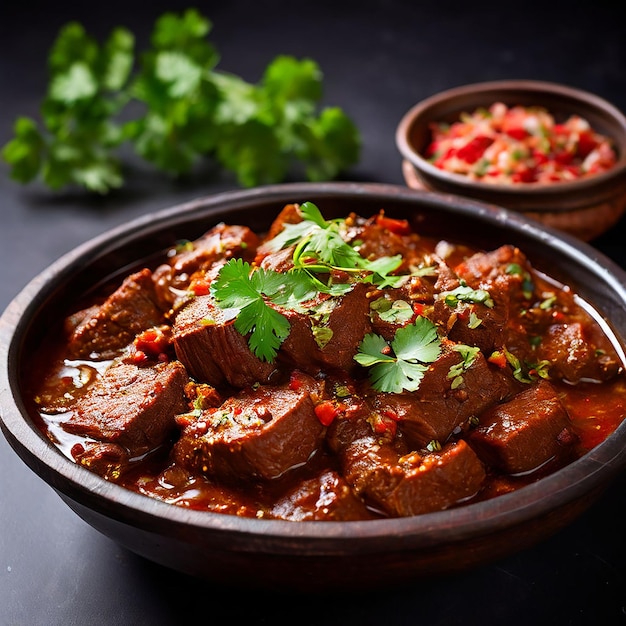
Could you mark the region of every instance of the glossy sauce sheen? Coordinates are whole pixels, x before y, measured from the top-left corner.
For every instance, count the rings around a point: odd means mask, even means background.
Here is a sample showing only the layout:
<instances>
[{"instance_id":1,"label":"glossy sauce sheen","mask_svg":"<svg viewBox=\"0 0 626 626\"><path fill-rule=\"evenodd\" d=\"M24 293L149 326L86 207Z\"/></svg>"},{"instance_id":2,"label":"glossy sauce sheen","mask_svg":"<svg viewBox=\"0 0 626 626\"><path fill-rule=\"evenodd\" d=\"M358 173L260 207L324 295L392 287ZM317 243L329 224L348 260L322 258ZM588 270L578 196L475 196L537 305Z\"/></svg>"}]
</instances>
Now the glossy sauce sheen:
<instances>
[{"instance_id":1,"label":"glossy sauce sheen","mask_svg":"<svg viewBox=\"0 0 626 626\"><path fill-rule=\"evenodd\" d=\"M242 258L279 272L290 266L285 250L268 250L263 243L303 217L295 204L286 206L264 238L242 227L218 225L198 241L164 253L162 264L146 270L133 284L133 299L152 292L151 301L133 305L142 312L143 328L137 331L135 320L105 324L88 345L88 356L76 348L77 329L99 315L120 283L91 300L95 307L74 307L49 335L47 345L34 356L29 384L42 430L69 457L97 473L132 490L183 507L243 516L304 520L367 519L413 515L495 497L535 481L583 455L613 432L626 415L622 350L594 318L593 310L563 286L534 270L521 251L507 247L487 253L419 236L404 222L379 214L370 218L348 215L339 232L367 259L403 254L397 273L414 276L398 289L359 285L338 300L322 297L307 313L287 314L292 327L272 367L251 357L244 337L230 334L233 322L208 300L215 318L194 316L193 307L208 299L219 268L229 259ZM396 331L414 323L419 316L432 322L444 347L436 361L425 364L426 373L416 391L377 391L368 372L353 359L365 334L376 334L392 346ZM129 379L131 391L142 385L132 377L151 368L156 373L144 396L131 402L149 406L131 427L123 423L127 411L114 409L127 391L114 395ZM223 340L216 327L238 345L233 364L227 354L197 353L203 345L216 345ZM449 296L468 286L492 295L495 305ZM120 376L94 400L94 390L115 363ZM393 305L410 316L381 318L380 305ZM320 333L311 338L311 316L329 343L317 343ZM478 349L464 366L459 356L466 347ZM154 324L153 300L162 317ZM88 411L101 411L96 425ZM344 272L335 272L337 281L347 280ZM115 327L115 341L106 342ZM587 364L572 364L576 356ZM122 435L113 428L122 423Z\"/></svg>"}]
</instances>

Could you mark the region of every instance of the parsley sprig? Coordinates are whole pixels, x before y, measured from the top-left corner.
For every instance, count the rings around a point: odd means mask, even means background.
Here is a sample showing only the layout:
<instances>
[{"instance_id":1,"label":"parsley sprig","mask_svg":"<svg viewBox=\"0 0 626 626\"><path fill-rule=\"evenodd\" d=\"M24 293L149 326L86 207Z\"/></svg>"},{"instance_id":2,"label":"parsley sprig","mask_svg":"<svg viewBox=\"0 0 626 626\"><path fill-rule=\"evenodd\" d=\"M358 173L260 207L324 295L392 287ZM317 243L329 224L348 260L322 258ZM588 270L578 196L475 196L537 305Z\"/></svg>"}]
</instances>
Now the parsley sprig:
<instances>
[{"instance_id":1,"label":"parsley sprig","mask_svg":"<svg viewBox=\"0 0 626 626\"><path fill-rule=\"evenodd\" d=\"M294 224L285 224L284 229L267 244L268 249L276 251L294 245L292 258L295 270L300 270L312 276L317 273L327 274L336 270L353 275L363 282L374 283L381 287L399 284L405 277L391 275L402 263L401 255L368 260L360 255L357 249L350 245L342 235L346 219L325 220L318 207L313 202L305 202L299 207L303 220Z\"/></svg>"},{"instance_id":2,"label":"parsley sprig","mask_svg":"<svg viewBox=\"0 0 626 626\"><path fill-rule=\"evenodd\" d=\"M417 390L428 367L426 364L435 361L441 353L441 343L434 324L425 317L418 316L414 323L398 329L393 340L389 343L380 335L373 333L366 335L359 346L359 352L353 357L360 365L370 368L370 380L374 389L384 392L397 393Z\"/></svg>"},{"instance_id":3,"label":"parsley sprig","mask_svg":"<svg viewBox=\"0 0 626 626\"><path fill-rule=\"evenodd\" d=\"M382 286L403 278L387 274L400 266L401 257L384 257L373 262L365 259L341 237L345 223L343 219L326 221L317 206L309 201L301 204L302 221L295 224L286 224L283 230L266 244L269 250L277 250L294 245L293 266L288 272L280 272L251 265L240 259L231 259L221 269L210 290L220 308L233 309L235 328L244 336L249 335L249 345L254 354L261 359L271 362L275 359L280 346L289 334L290 326L286 317L272 305L311 314L316 341L324 345L328 340L328 333L317 323L315 310L302 305L320 294L340 296L348 292L357 281L373 283ZM331 280L330 273L335 270L345 272L349 278L341 281Z\"/></svg>"},{"instance_id":4,"label":"parsley sprig","mask_svg":"<svg viewBox=\"0 0 626 626\"><path fill-rule=\"evenodd\" d=\"M67 23L60 31L50 51L48 61L50 80L41 108L41 126L31 117L19 117L14 124L14 137L2 147L2 157L11 167L11 178L25 184L40 178L52 190L74 185L102 194L124 185L123 166L117 151L128 142L139 156L159 170L176 177L189 173L204 157L233 172L244 187L283 181L293 169L301 168L303 176L311 180L330 180L359 160L360 138L357 128L338 106L317 110L322 94L322 72L315 61L279 55L269 64L258 84L249 83L235 75L216 70L220 55L207 38L213 24L193 8L181 14L165 13L156 21L151 38L151 48L136 56L134 36L127 28L117 27L102 45L86 33L81 23Z\"/></svg>"},{"instance_id":5,"label":"parsley sprig","mask_svg":"<svg viewBox=\"0 0 626 626\"><path fill-rule=\"evenodd\" d=\"M217 279L212 283L211 290L221 308L234 309L236 315L234 325L238 332L244 336L249 335L249 345L254 354L262 360L272 362L280 346L289 334L290 325L286 317L267 303L269 302L291 308L299 306L300 302L310 299L316 295L317 291L307 276L299 273L282 273L261 268L252 269L250 264L240 259L231 259L222 268Z\"/></svg>"}]
</instances>

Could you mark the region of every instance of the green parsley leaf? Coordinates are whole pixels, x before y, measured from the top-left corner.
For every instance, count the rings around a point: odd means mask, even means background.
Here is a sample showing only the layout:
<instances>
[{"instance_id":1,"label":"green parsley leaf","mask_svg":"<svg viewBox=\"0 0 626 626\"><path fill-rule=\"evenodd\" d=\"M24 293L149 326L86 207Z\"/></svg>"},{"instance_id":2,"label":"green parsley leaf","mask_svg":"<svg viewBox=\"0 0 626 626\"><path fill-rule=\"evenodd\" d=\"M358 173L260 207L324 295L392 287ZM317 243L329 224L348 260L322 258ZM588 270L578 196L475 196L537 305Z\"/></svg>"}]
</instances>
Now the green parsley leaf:
<instances>
[{"instance_id":1,"label":"green parsley leaf","mask_svg":"<svg viewBox=\"0 0 626 626\"><path fill-rule=\"evenodd\" d=\"M451 348L460 353L462 360L461 362L450 367L448 374L448 378L452 379L452 388L455 389L459 387L463 382L462 374L473 364L480 350L480 348L463 344L456 344Z\"/></svg>"},{"instance_id":2,"label":"green parsley leaf","mask_svg":"<svg viewBox=\"0 0 626 626\"><path fill-rule=\"evenodd\" d=\"M393 302L384 297L382 297L375 300L370 304L370 308L378 313L379 317L383 320L393 323L403 322L407 322L413 317L414 313L413 309L409 303L403 300L398 299Z\"/></svg>"},{"instance_id":3,"label":"green parsley leaf","mask_svg":"<svg viewBox=\"0 0 626 626\"><path fill-rule=\"evenodd\" d=\"M382 286L395 285L407 277L389 275L400 266L402 260L399 255L392 257L382 257L373 261L363 258L356 249L343 239L342 232L345 225L345 219L325 220L317 206L310 202L304 202L300 208L304 220L294 224L286 224L281 232L267 243L268 249L276 251L294 244L293 260L294 268L311 273L326 273L336 270L359 276L362 280ZM364 278L363 273L370 274Z\"/></svg>"},{"instance_id":4,"label":"green parsley leaf","mask_svg":"<svg viewBox=\"0 0 626 626\"><path fill-rule=\"evenodd\" d=\"M379 391L394 393L418 390L425 371L429 368L426 364L435 361L441 353L441 343L438 337L435 325L428 319L420 316L411 324L397 330L393 340L388 344L382 336L372 333L366 335L359 345L359 352L353 357L360 365L371 368L369 375L373 388Z\"/></svg>"},{"instance_id":5,"label":"green parsley leaf","mask_svg":"<svg viewBox=\"0 0 626 626\"><path fill-rule=\"evenodd\" d=\"M233 172L240 183L246 187L282 181L299 167L309 180L331 179L358 161L361 145L358 130L341 108L333 107L317 111L322 95L322 72L314 60L280 56L269 64L259 84L249 83L234 75L216 70L220 55L207 37L213 24L193 8L180 14L165 13L156 21L148 49L135 58L133 33L121 27L114 29L102 46L86 33L82 25L71 21L60 30L47 58L50 75L48 91L41 107L42 128L33 120L17 119L14 136L2 149L2 157L11 167L11 177L24 185L39 178L53 190L75 185L103 194L123 185L122 164L116 151L126 141L144 161L176 178L186 174L204 159L213 159L218 165ZM122 115L132 104L134 116L121 122Z\"/></svg>"},{"instance_id":6,"label":"green parsley leaf","mask_svg":"<svg viewBox=\"0 0 626 626\"><path fill-rule=\"evenodd\" d=\"M480 303L490 308L493 308L494 302L489 292L483 289L473 289L467 285L465 281L461 280L459 286L452 291L444 292L441 295L444 299L447 305L453 308L457 306L459 302Z\"/></svg>"}]
</instances>

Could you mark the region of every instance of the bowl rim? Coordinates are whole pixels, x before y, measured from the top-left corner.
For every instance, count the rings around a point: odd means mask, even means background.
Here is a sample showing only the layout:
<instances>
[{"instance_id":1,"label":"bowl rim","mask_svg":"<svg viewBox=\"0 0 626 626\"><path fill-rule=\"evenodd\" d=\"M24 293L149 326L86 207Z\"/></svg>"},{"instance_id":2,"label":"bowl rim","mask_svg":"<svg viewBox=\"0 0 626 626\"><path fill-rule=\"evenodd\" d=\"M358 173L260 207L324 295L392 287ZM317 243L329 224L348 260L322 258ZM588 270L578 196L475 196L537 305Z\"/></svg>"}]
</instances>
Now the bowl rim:
<instances>
[{"instance_id":1,"label":"bowl rim","mask_svg":"<svg viewBox=\"0 0 626 626\"><path fill-rule=\"evenodd\" d=\"M434 94L413 105L402 117L396 128L395 143L400 153L417 171L418 175L422 172L430 179L438 179L467 192L478 189L493 193L532 197L538 194L557 195L578 192L582 189L599 187L609 185L626 174L626 117L616 106L594 93L575 87L555 82L529 79L507 79L466 84L450 88ZM469 179L464 175L443 170L434 166L413 146L409 139L412 130L421 116L427 116L431 110L445 102L472 95L480 96L500 92L520 93L530 91L541 92L584 103L609 117L617 125L622 129L625 139L625 147L619 151L618 160L614 167L604 172L572 181L552 183L534 183L515 185L504 183L486 183ZM459 112L465 108L460 106Z\"/></svg>"},{"instance_id":2,"label":"bowl rim","mask_svg":"<svg viewBox=\"0 0 626 626\"><path fill-rule=\"evenodd\" d=\"M205 215L211 210L222 212L225 205L233 206L262 197L282 201L305 196L350 196L368 194L385 198L391 195L417 205L427 202L438 208L461 210L498 225L506 224L517 231L528 233L560 251L595 268L626 304L626 273L615 263L584 242L499 207L465 198L461 204L456 196L411 189L403 186L374 183L331 182L327 183L290 183L217 193L146 214L100 234L65 254L29 282L14 298L0 318L0 427L10 445L28 466L64 498L87 497L97 511L120 520L140 520L152 530L174 525L181 531L227 533L241 540L240 550L252 549L242 545L248 538L263 538L264 545L254 545L254 549L293 552L296 546L307 555L335 553L333 543L340 537L343 549L361 553L377 550L374 540L384 539L390 550L434 545L492 533L494 524L501 528L510 527L566 503L583 498L626 466L626 420L603 442L574 462L546 477L517 491L478 503L412 517L353 521L297 521L257 519L187 509L142 495L110 482L73 462L38 430L19 395L17 383L12 373L16 367L21 340L28 329L28 318L70 264L84 260L140 231L159 228L182 215L193 221L194 213ZM38 474L43 467L48 474L47 479Z\"/></svg>"}]
</instances>

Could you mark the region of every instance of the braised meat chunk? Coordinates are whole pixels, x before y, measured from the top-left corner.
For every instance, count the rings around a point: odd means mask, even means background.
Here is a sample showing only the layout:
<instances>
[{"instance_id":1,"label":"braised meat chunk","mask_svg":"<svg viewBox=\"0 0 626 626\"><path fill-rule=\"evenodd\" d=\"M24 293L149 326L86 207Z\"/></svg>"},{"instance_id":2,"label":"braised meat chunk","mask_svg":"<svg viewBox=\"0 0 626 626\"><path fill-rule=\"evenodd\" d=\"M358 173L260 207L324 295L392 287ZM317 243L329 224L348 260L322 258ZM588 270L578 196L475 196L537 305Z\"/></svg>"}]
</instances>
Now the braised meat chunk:
<instances>
[{"instance_id":1,"label":"braised meat chunk","mask_svg":"<svg viewBox=\"0 0 626 626\"><path fill-rule=\"evenodd\" d=\"M187 410L187 401L184 390L188 380L187 372L178 361L158 363L151 367L139 367L121 360L109 367L104 374L74 406L71 417L63 424L66 431L104 442L116 443L125 448L131 457L142 454L163 444L175 428L174 416Z\"/></svg>"},{"instance_id":2,"label":"braised meat chunk","mask_svg":"<svg viewBox=\"0 0 626 626\"><path fill-rule=\"evenodd\" d=\"M367 296L368 286L362 283L358 283L344 295L327 298L322 297L304 304L302 311L279 309L290 323L290 332L279 350L279 360L288 362L290 366L314 375L323 370L331 369L353 370L356 366L353 356L360 342L370 328L370 302Z\"/></svg>"},{"instance_id":3,"label":"braised meat chunk","mask_svg":"<svg viewBox=\"0 0 626 626\"><path fill-rule=\"evenodd\" d=\"M511 474L531 471L553 458L567 452L576 439L573 429L567 414L551 384L546 381L542 382L519 394L506 403L494 407L482 413L478 426L468 435L468 441L481 457L490 465Z\"/></svg>"},{"instance_id":4,"label":"braised meat chunk","mask_svg":"<svg viewBox=\"0 0 626 626\"><path fill-rule=\"evenodd\" d=\"M328 520L342 521L373 518L377 516L369 511L365 504L354 492L343 477L334 470L325 470L315 477L305 480L279 499L271 509L270 513L271 517L293 521L305 521Z\"/></svg>"},{"instance_id":5,"label":"braised meat chunk","mask_svg":"<svg viewBox=\"0 0 626 626\"><path fill-rule=\"evenodd\" d=\"M141 331L161 323L163 319L163 312L159 307L151 270L145 268L127 277L119 288L100 305L86 308L83 315L69 317L65 325L70 335L67 342L69 352L73 358L112 358L132 342L137 333Z\"/></svg>"},{"instance_id":6,"label":"braised meat chunk","mask_svg":"<svg viewBox=\"0 0 626 626\"><path fill-rule=\"evenodd\" d=\"M227 400L218 408L204 411L184 430L174 449L174 459L183 466L226 481L237 483L243 480L268 480L275 479L304 463L319 449L325 429L316 416L311 393L316 387L315 383L311 380L297 387L289 383L278 386L260 386L243 390Z\"/></svg>"},{"instance_id":7,"label":"braised meat chunk","mask_svg":"<svg viewBox=\"0 0 626 626\"><path fill-rule=\"evenodd\" d=\"M462 373L459 380L454 374L454 368L462 362L462 356L458 351L448 348L427 370L417 392L391 394L376 394L372 399L372 406L379 412L394 416L401 431L416 449L427 446L430 441L446 442L455 429L466 428L469 419L479 415L490 406L505 398L509 390L503 378L490 368L481 353L476 354L472 363Z\"/></svg>"},{"instance_id":8,"label":"braised meat chunk","mask_svg":"<svg viewBox=\"0 0 626 626\"><path fill-rule=\"evenodd\" d=\"M594 341L594 337L590 335L590 327L578 322L564 324L553 324L549 326L536 350L537 358L549 362L551 375L565 380L571 383L575 383L583 379L602 381L611 379L617 374L620 368L619 360L612 345L603 336L599 342Z\"/></svg>"},{"instance_id":9,"label":"braised meat chunk","mask_svg":"<svg viewBox=\"0 0 626 626\"><path fill-rule=\"evenodd\" d=\"M206 382L216 387L221 387L227 384L238 389L258 382L267 383L277 368L274 364L261 360L252 353L245 338L235 329L232 319L218 306L210 295L194 297L176 315L173 327L173 339L176 355L192 377L201 382Z\"/></svg>"}]
</instances>

